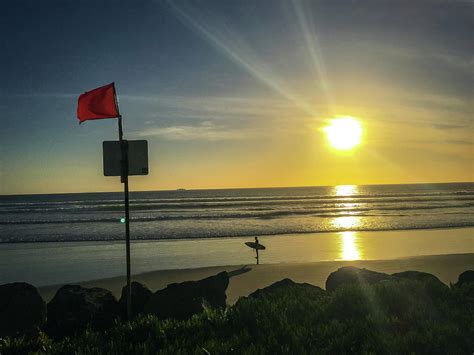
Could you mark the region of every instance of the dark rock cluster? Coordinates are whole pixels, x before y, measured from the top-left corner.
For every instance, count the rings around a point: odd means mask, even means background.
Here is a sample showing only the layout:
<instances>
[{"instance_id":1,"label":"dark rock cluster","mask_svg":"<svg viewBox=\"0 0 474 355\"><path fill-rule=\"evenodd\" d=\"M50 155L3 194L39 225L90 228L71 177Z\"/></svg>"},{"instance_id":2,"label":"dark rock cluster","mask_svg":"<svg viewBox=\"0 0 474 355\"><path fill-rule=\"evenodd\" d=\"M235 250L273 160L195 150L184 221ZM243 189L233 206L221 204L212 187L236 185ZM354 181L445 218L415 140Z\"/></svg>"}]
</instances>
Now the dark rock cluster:
<instances>
[{"instance_id":1,"label":"dark rock cluster","mask_svg":"<svg viewBox=\"0 0 474 355\"><path fill-rule=\"evenodd\" d=\"M136 315L144 313L144 308L147 303L152 295L152 291L148 289L145 285L135 281L131 282L131 314ZM124 286L122 289L121 296L119 303L120 311L123 318L126 318L127 314L127 290L128 286Z\"/></svg>"},{"instance_id":2,"label":"dark rock cluster","mask_svg":"<svg viewBox=\"0 0 474 355\"><path fill-rule=\"evenodd\" d=\"M145 308L146 313L154 314L160 318L165 318L186 319L203 311L205 307L214 308L226 308L226 292L229 282L229 278L227 272L222 272L218 274L198 281L189 281L181 283L175 283L168 285L165 289L155 292L151 297Z\"/></svg>"},{"instance_id":3,"label":"dark rock cluster","mask_svg":"<svg viewBox=\"0 0 474 355\"><path fill-rule=\"evenodd\" d=\"M126 300L127 286L123 287L121 297L118 301L110 291L102 288L87 288L77 285L65 285L58 290L52 300L46 305L35 287L26 283L13 283L0 286L0 336L36 335L39 330L43 330L56 340L77 332L88 327L95 329L108 329L116 319L126 319ZM226 290L230 280L226 271L216 275L197 281L192 281L168 285L165 289L153 293L144 285L133 281L131 285L132 301L131 308L133 316L143 313L154 314L161 318L186 319L203 311L205 307L226 307Z\"/></svg>"},{"instance_id":4,"label":"dark rock cluster","mask_svg":"<svg viewBox=\"0 0 474 355\"><path fill-rule=\"evenodd\" d=\"M272 284L262 289L258 289L249 295L248 298L256 298L254 299L263 298L267 298L273 295L278 295L281 291L285 292L289 290L293 290L297 292L304 291L311 292L315 294L324 294L325 291L319 287L306 283L296 283L290 279L286 278Z\"/></svg>"},{"instance_id":5,"label":"dark rock cluster","mask_svg":"<svg viewBox=\"0 0 474 355\"><path fill-rule=\"evenodd\" d=\"M340 287L348 284L352 284L371 285L380 282L391 280L393 277L387 274L373 271L365 269L361 269L356 267L349 266L347 267L343 267L334 272L330 274L326 281L326 291L333 291Z\"/></svg>"},{"instance_id":6,"label":"dark rock cluster","mask_svg":"<svg viewBox=\"0 0 474 355\"><path fill-rule=\"evenodd\" d=\"M52 300L46 305L35 287L26 283L0 284L0 336L35 336L41 329L54 338L62 338L88 327L95 329L106 329L112 325L116 319L126 319L126 300L127 288L123 287L121 298L117 301L111 292L102 288L87 288L77 285L65 285L58 290ZM201 280L170 284L165 288L154 293L144 285L137 282L131 284L132 301L131 308L133 317L139 314L153 314L160 318L187 319L209 308L226 308L226 291L229 284L229 276L227 272L223 272ZM341 287L357 285L370 285L386 282L399 282L405 280L410 280L423 283L426 287L427 292L439 292L449 288L432 274L415 271L408 271L391 274L392 275L354 267L343 267L329 275L326 281L326 290L306 283L296 283L289 279L284 279L262 289L257 290L244 299L270 298L282 292L305 292L316 297L330 293ZM460 275L457 283L451 287L472 292L474 280L474 270L467 270Z\"/></svg>"},{"instance_id":7,"label":"dark rock cluster","mask_svg":"<svg viewBox=\"0 0 474 355\"><path fill-rule=\"evenodd\" d=\"M89 325L96 329L104 329L111 326L118 313L118 302L110 291L102 288L85 288L78 285L65 285L58 290L53 298L48 304L47 308L48 312L47 326L50 334L56 337L61 337L75 333L77 330L82 329Z\"/></svg>"},{"instance_id":8,"label":"dark rock cluster","mask_svg":"<svg viewBox=\"0 0 474 355\"><path fill-rule=\"evenodd\" d=\"M29 284L20 282L0 285L0 336L22 334L32 334L45 325L46 321L46 305L35 287Z\"/></svg>"},{"instance_id":9,"label":"dark rock cluster","mask_svg":"<svg viewBox=\"0 0 474 355\"><path fill-rule=\"evenodd\" d=\"M474 270L467 270L460 274L458 278L458 282L454 285L460 287L465 284L472 283L474 282Z\"/></svg>"},{"instance_id":10,"label":"dark rock cluster","mask_svg":"<svg viewBox=\"0 0 474 355\"><path fill-rule=\"evenodd\" d=\"M382 282L408 280L419 281L444 288L448 287L435 276L428 273L416 271L406 271L397 273L389 274L382 273L350 266L340 268L336 271L330 274L326 281L326 291L333 291L339 288L350 284L354 285L371 285ZM471 271L465 271L460 277L465 274Z\"/></svg>"}]
</instances>

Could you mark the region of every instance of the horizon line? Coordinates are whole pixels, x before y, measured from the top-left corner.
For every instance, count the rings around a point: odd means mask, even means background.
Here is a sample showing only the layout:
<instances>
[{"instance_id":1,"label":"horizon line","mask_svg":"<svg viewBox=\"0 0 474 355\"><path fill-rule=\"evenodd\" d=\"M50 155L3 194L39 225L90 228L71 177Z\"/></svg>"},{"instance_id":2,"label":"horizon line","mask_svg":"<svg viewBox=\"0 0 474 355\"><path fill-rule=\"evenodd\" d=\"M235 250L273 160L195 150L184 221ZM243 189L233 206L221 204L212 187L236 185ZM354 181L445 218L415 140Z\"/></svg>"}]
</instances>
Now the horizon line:
<instances>
[{"instance_id":1,"label":"horizon line","mask_svg":"<svg viewBox=\"0 0 474 355\"><path fill-rule=\"evenodd\" d=\"M201 191L224 190L243 190L266 189L302 188L325 187L348 186L374 186L397 185L419 185L430 184L434 185L439 184L474 184L474 181L450 181L448 182L423 182L401 183L385 183L363 184L348 184L326 185L309 185L287 186L278 186L256 187L237 187L215 188L181 188L157 190L138 190L130 191L130 193L139 192L175 192L181 190L182 191ZM112 193L124 193L121 189L120 191L94 191L72 192L63 192L41 193L7 194L1 194L0 197L25 196L34 196L55 195L78 194L88 194L95 193L99 194Z\"/></svg>"}]
</instances>

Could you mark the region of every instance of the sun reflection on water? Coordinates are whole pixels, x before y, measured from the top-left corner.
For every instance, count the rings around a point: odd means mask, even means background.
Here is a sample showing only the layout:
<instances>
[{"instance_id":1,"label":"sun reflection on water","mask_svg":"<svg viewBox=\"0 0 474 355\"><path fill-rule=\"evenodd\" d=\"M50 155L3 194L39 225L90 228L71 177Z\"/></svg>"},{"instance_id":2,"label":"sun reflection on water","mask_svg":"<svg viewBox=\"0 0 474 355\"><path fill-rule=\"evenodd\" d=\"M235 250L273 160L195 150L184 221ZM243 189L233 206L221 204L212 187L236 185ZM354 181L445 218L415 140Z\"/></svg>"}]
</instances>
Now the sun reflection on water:
<instances>
[{"instance_id":1,"label":"sun reflection on water","mask_svg":"<svg viewBox=\"0 0 474 355\"><path fill-rule=\"evenodd\" d=\"M359 249L357 245L357 232L340 232L341 242L341 249L340 256L341 260L360 260L360 253Z\"/></svg>"},{"instance_id":2,"label":"sun reflection on water","mask_svg":"<svg viewBox=\"0 0 474 355\"><path fill-rule=\"evenodd\" d=\"M334 187L334 192L336 196L352 196L358 194L358 186L356 185L339 185Z\"/></svg>"},{"instance_id":3,"label":"sun reflection on water","mask_svg":"<svg viewBox=\"0 0 474 355\"><path fill-rule=\"evenodd\" d=\"M361 251L357 241L357 232L351 231L345 231L340 233L339 232L340 241L339 239L340 249L339 256L341 260L361 260ZM345 213L351 214L351 210L356 208L358 204L352 202L354 196L359 194L358 185L339 185L334 187L334 196L343 198L338 202L337 207L345 209ZM361 222L360 216L352 215L347 215L343 216L335 217L330 222L332 226L338 229L350 230L360 226Z\"/></svg>"},{"instance_id":4,"label":"sun reflection on water","mask_svg":"<svg viewBox=\"0 0 474 355\"><path fill-rule=\"evenodd\" d=\"M334 217L331 222L332 226L339 229L350 229L359 226L360 222L360 217L356 216L343 216L339 217Z\"/></svg>"},{"instance_id":5,"label":"sun reflection on water","mask_svg":"<svg viewBox=\"0 0 474 355\"><path fill-rule=\"evenodd\" d=\"M340 202L336 203L336 207L342 212L344 211L346 213L351 214L352 210L357 208L359 204L354 202L351 197L358 194L358 185L339 185L334 187L334 193L336 197L341 197ZM360 222L360 217L352 215L348 216L334 217L330 222L332 226L338 229L343 229L347 230L359 226Z\"/></svg>"}]
</instances>

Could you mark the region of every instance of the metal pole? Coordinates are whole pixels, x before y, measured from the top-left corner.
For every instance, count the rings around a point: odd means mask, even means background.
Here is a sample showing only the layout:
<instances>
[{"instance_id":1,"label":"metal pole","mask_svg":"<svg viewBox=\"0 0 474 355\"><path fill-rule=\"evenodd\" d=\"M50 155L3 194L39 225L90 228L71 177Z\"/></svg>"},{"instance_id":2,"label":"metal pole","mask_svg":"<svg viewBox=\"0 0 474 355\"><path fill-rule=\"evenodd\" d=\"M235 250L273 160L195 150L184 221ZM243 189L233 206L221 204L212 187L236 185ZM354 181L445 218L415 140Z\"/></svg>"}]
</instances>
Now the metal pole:
<instances>
[{"instance_id":1,"label":"metal pole","mask_svg":"<svg viewBox=\"0 0 474 355\"><path fill-rule=\"evenodd\" d=\"M118 116L118 127L119 137L119 141L122 141L123 140L123 136L122 121L122 116L120 116L122 115Z\"/></svg>"},{"instance_id":2,"label":"metal pole","mask_svg":"<svg viewBox=\"0 0 474 355\"><path fill-rule=\"evenodd\" d=\"M125 204L125 212L126 244L126 253L127 275L127 314L129 321L131 318L131 273L130 250L130 236L129 213L129 194L128 175L126 175L124 184Z\"/></svg>"},{"instance_id":3,"label":"metal pole","mask_svg":"<svg viewBox=\"0 0 474 355\"><path fill-rule=\"evenodd\" d=\"M122 165L122 171L121 182L124 183L125 217L126 246L126 257L127 279L127 317L130 321L131 317L131 273L130 250L130 236L129 213L129 196L128 173L128 142L125 140L123 140L122 117L120 115L118 118L119 138L121 145L121 149L122 157L121 161Z\"/></svg>"}]
</instances>

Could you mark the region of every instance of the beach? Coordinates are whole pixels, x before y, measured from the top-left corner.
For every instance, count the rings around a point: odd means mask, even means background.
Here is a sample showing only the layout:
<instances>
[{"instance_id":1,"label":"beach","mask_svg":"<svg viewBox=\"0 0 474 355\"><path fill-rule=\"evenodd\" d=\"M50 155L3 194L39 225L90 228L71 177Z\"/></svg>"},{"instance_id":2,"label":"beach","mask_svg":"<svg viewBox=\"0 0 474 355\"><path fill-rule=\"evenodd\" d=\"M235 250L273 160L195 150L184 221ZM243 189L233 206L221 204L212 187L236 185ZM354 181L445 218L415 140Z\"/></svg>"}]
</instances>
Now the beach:
<instances>
[{"instance_id":1,"label":"beach","mask_svg":"<svg viewBox=\"0 0 474 355\"><path fill-rule=\"evenodd\" d=\"M268 264L294 264L333 261L377 260L389 260L431 255L462 254L474 253L474 228L452 228L445 229L386 231L292 234L265 236L259 236L259 241L268 248L260 254L261 267ZM91 280L112 278L125 275L125 248L124 241L116 242L69 242L35 243L0 243L0 284L12 282L28 282L38 287L52 285L77 283ZM253 241L254 237L234 237L232 238L213 238L201 239L132 241L131 252L132 274L136 275L159 270L198 269L227 265L239 266L255 264L255 253L243 243Z\"/></svg>"},{"instance_id":2,"label":"beach","mask_svg":"<svg viewBox=\"0 0 474 355\"><path fill-rule=\"evenodd\" d=\"M324 288L326 280L330 273L341 267L349 265L381 272L392 273L410 270L422 271L433 274L446 284L455 283L460 273L469 269L474 269L474 253L464 254L438 255L411 257L388 260L331 261L321 262L293 263L264 264L256 265L233 265L190 269L162 270L133 275L132 280L146 284L153 292L166 287L169 283L197 280L216 274L222 271L227 271L230 276L230 282L227 291L227 304L234 304L240 297L248 295L257 289L265 287L284 278L289 278L298 283L309 283ZM86 287L101 287L111 290L116 297L120 297L122 287L126 282L125 277L115 277L95 280L79 283ZM46 302L50 300L60 285L39 287L40 293Z\"/></svg>"}]
</instances>

